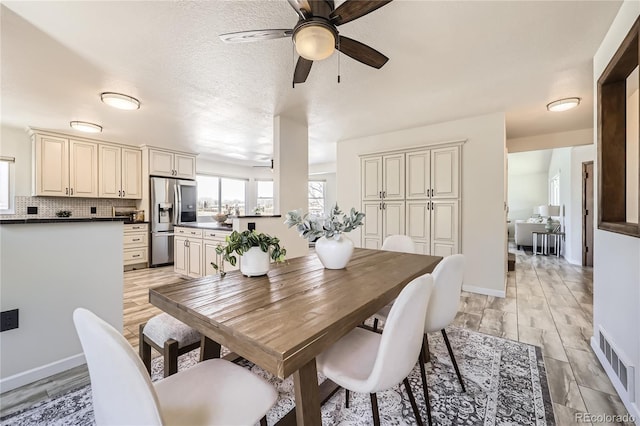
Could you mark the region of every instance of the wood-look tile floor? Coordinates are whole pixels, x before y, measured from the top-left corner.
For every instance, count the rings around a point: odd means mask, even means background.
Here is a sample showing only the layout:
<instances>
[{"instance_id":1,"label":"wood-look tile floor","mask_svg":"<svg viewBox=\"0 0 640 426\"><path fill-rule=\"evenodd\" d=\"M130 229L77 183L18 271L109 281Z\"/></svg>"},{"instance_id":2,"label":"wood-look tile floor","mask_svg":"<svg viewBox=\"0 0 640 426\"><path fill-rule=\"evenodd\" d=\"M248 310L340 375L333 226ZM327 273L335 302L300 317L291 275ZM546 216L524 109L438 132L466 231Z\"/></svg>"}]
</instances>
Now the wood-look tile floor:
<instances>
[{"instance_id":1,"label":"wood-look tile floor","mask_svg":"<svg viewBox=\"0 0 640 426\"><path fill-rule=\"evenodd\" d=\"M455 325L489 334L537 345L542 348L557 425L577 425L575 414L581 412L596 414L626 414L626 410L588 344L592 333L592 294L593 278L592 269L571 265L561 258L529 255L511 248L517 255L516 272L509 272L506 299L463 292ZM124 272L124 335L134 348L138 350L138 326L161 311L148 303L148 288L183 280L170 266ZM0 395L0 417L27 407L43 399L88 382L86 367L79 367L70 371Z\"/></svg>"}]
</instances>

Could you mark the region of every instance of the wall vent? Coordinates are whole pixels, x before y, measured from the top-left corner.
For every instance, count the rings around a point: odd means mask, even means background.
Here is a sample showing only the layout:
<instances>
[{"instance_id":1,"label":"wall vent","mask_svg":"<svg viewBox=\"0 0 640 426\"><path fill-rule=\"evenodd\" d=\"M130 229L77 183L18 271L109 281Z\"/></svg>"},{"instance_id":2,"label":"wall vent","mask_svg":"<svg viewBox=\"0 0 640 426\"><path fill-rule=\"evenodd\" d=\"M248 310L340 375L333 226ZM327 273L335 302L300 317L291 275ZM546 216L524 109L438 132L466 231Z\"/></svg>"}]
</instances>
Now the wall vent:
<instances>
[{"instance_id":1,"label":"wall vent","mask_svg":"<svg viewBox=\"0 0 640 426\"><path fill-rule=\"evenodd\" d=\"M621 385L626 390L630 400L635 400L635 388L634 384L635 380L635 373L634 366L629 362L627 357L617 348L612 344L612 340L604 330L599 326L599 345L600 349L605 356L607 361L618 378Z\"/></svg>"}]
</instances>

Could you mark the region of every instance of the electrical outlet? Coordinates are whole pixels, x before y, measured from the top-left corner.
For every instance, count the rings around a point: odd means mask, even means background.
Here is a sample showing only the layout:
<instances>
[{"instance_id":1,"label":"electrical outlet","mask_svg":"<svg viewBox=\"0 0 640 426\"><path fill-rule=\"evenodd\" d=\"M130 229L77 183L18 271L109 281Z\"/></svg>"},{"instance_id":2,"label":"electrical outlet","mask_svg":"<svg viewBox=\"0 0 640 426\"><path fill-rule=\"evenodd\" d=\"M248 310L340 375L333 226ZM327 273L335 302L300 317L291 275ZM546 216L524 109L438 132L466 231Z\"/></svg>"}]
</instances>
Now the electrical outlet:
<instances>
[{"instance_id":1,"label":"electrical outlet","mask_svg":"<svg viewBox=\"0 0 640 426\"><path fill-rule=\"evenodd\" d=\"M254 222L249 222L248 225L248 230L251 231L255 230L256 228L256 223Z\"/></svg>"},{"instance_id":2,"label":"electrical outlet","mask_svg":"<svg viewBox=\"0 0 640 426\"><path fill-rule=\"evenodd\" d=\"M15 310L4 311L0 313L0 333L8 330L17 329L19 325L19 320L18 309L13 309Z\"/></svg>"},{"instance_id":3,"label":"electrical outlet","mask_svg":"<svg viewBox=\"0 0 640 426\"><path fill-rule=\"evenodd\" d=\"M28 205L27 210L27 214L38 214L38 207L33 207L35 206L29 207Z\"/></svg>"},{"instance_id":4,"label":"electrical outlet","mask_svg":"<svg viewBox=\"0 0 640 426\"><path fill-rule=\"evenodd\" d=\"M90 213L92 214L96 214L97 212L97 207L90 207Z\"/></svg>"}]
</instances>

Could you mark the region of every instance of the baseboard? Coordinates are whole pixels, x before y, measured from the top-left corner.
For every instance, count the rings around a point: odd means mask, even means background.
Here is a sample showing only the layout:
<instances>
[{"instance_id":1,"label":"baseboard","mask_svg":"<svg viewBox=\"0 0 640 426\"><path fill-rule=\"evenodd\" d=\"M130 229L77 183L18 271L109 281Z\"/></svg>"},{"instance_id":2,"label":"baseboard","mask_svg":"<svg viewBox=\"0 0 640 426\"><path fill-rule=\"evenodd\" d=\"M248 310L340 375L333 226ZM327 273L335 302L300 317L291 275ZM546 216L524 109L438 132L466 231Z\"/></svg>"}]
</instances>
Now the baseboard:
<instances>
[{"instance_id":1,"label":"baseboard","mask_svg":"<svg viewBox=\"0 0 640 426\"><path fill-rule=\"evenodd\" d=\"M473 286L467 285L463 285L462 288L463 291L491 296L503 298L507 297L506 296L506 290L499 290Z\"/></svg>"},{"instance_id":2,"label":"baseboard","mask_svg":"<svg viewBox=\"0 0 640 426\"><path fill-rule=\"evenodd\" d=\"M0 393L3 393L51 376L62 372L86 363L84 355L82 353L36 368L4 378L0 379Z\"/></svg>"},{"instance_id":3,"label":"baseboard","mask_svg":"<svg viewBox=\"0 0 640 426\"><path fill-rule=\"evenodd\" d=\"M626 392L612 368L610 364L607 362L605 354L600 350L599 343L595 336L592 336L590 340L590 345L595 354L606 373L629 414L635 419L635 424L640 426L640 410L638 406L634 401L630 401Z\"/></svg>"}]
</instances>

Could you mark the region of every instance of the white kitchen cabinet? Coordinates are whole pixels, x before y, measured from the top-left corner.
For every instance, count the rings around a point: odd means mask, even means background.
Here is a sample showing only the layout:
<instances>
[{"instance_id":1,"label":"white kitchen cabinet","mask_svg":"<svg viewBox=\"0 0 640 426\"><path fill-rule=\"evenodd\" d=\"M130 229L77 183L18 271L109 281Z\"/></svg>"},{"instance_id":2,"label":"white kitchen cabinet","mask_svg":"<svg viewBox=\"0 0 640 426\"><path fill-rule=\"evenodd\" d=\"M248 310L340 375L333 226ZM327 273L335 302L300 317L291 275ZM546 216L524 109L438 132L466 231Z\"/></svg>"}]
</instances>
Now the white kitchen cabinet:
<instances>
[{"instance_id":1,"label":"white kitchen cabinet","mask_svg":"<svg viewBox=\"0 0 640 426\"><path fill-rule=\"evenodd\" d=\"M407 221L406 235L410 236L416 245L417 253L444 256L459 253L459 200L437 200L433 201L419 200L407 201L406 223Z\"/></svg>"},{"instance_id":2,"label":"white kitchen cabinet","mask_svg":"<svg viewBox=\"0 0 640 426\"><path fill-rule=\"evenodd\" d=\"M161 150L153 149L149 149L149 175L189 179L195 179L196 171L196 157L192 155Z\"/></svg>"},{"instance_id":3,"label":"white kitchen cabinet","mask_svg":"<svg viewBox=\"0 0 640 426\"><path fill-rule=\"evenodd\" d=\"M393 154L381 156L363 157L361 160L361 169L362 175L361 179L362 199L368 201L387 199L394 200L404 199L404 186L405 188L404 154Z\"/></svg>"},{"instance_id":4,"label":"white kitchen cabinet","mask_svg":"<svg viewBox=\"0 0 640 426\"><path fill-rule=\"evenodd\" d=\"M41 134L35 134L33 140L35 159L33 170L33 195L40 196L85 197L98 197L98 147L97 143Z\"/></svg>"},{"instance_id":5,"label":"white kitchen cabinet","mask_svg":"<svg viewBox=\"0 0 640 426\"><path fill-rule=\"evenodd\" d=\"M142 223L136 223L134 224L124 224L123 247L123 257L125 270L132 269L137 269L132 265L139 265L143 267L148 267L148 241L149 235L148 228L148 224Z\"/></svg>"},{"instance_id":6,"label":"white kitchen cabinet","mask_svg":"<svg viewBox=\"0 0 640 426\"><path fill-rule=\"evenodd\" d=\"M205 276L211 275L215 275L218 271L215 270L211 264L212 261L220 267L224 262L224 272L228 272L239 269L239 263L238 261L234 267L228 261L223 261L222 256L217 254L215 250L218 245L225 243L225 238L232 233L230 231L214 230L205 230L203 234L204 257L203 258L203 272Z\"/></svg>"},{"instance_id":7,"label":"white kitchen cabinet","mask_svg":"<svg viewBox=\"0 0 640 426\"><path fill-rule=\"evenodd\" d=\"M142 153L139 149L119 147L112 145L106 145L100 144L99 147L99 192L98 196L102 198L111 198L142 199Z\"/></svg>"},{"instance_id":8,"label":"white kitchen cabinet","mask_svg":"<svg viewBox=\"0 0 640 426\"><path fill-rule=\"evenodd\" d=\"M409 150L402 152L363 156L361 160L362 184L362 207L365 217L361 243L364 248L379 249L387 236L397 234L411 236L419 253L435 255L446 255L458 253L460 249L459 213L460 207L460 168L461 144L442 146L432 146Z\"/></svg>"},{"instance_id":9,"label":"white kitchen cabinet","mask_svg":"<svg viewBox=\"0 0 640 426\"><path fill-rule=\"evenodd\" d=\"M202 266L204 251L203 253L202 230L194 228L182 227L174 227L174 271L180 274L195 278L202 276Z\"/></svg>"}]
</instances>

